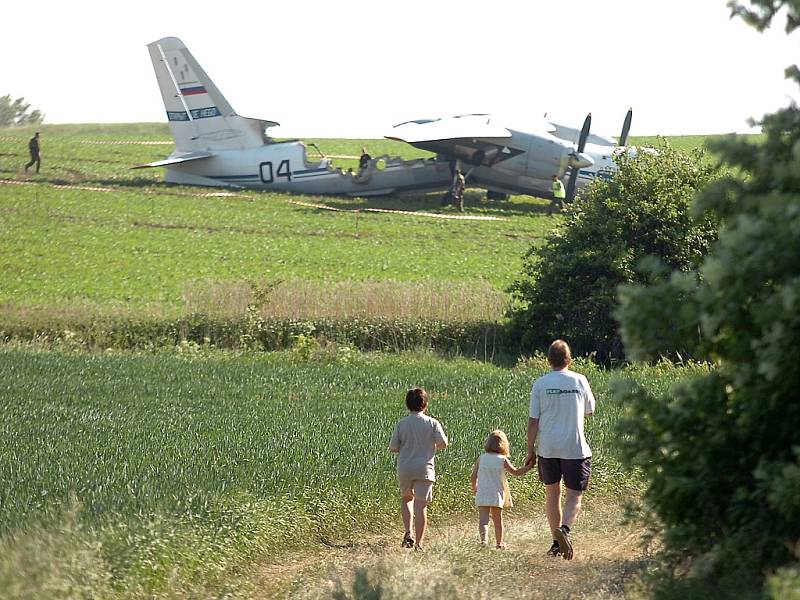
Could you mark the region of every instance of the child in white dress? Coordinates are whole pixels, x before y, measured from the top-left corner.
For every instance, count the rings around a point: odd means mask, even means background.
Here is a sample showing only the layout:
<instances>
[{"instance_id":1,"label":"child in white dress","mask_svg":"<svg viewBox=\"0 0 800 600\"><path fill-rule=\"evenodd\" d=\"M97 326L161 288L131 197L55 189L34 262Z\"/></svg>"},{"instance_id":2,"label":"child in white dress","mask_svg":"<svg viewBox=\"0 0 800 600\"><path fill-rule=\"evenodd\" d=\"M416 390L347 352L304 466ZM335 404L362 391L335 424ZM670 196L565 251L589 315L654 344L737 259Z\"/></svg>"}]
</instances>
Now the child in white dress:
<instances>
[{"instance_id":1,"label":"child in white dress","mask_svg":"<svg viewBox=\"0 0 800 600\"><path fill-rule=\"evenodd\" d=\"M495 430L490 434L485 443L485 452L479 457L474 466L471 477L472 489L475 494L475 502L479 510L479 535L481 545L487 545L488 529L490 515L494 524L496 547L500 549L505 549L503 515L503 508L513 506L513 503L507 481L506 471L516 476L525 475L532 467L526 466L518 469L509 461L510 447L506 434L500 430Z\"/></svg>"}]
</instances>

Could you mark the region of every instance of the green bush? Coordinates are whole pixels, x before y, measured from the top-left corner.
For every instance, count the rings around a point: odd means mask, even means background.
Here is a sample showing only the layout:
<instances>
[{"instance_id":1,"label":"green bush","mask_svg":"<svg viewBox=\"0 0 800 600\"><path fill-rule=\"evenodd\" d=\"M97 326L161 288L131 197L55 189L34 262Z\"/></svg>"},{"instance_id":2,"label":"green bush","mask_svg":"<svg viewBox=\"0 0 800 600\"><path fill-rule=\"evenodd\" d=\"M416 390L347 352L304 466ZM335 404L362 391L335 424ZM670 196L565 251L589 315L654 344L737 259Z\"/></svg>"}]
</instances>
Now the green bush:
<instances>
[{"instance_id":1,"label":"green bush","mask_svg":"<svg viewBox=\"0 0 800 600\"><path fill-rule=\"evenodd\" d=\"M620 168L612 180L595 182L583 196L569 208L563 223L549 235L543 248L532 247L525 256L523 277L513 285L512 291L523 308L513 315L513 327L524 351L544 347L554 338L566 338L579 355L597 351L600 359L621 358L623 353L616 322L612 315L617 303L617 285L626 282L646 282L651 275L636 270L643 258L654 256L671 269L686 271L697 265L716 233L712 219L692 220L689 207L695 192L715 179L715 170L698 150L690 156L679 153L663 142L656 152L639 152L637 156L621 154L617 161Z\"/></svg>"},{"instance_id":2,"label":"green bush","mask_svg":"<svg viewBox=\"0 0 800 600\"><path fill-rule=\"evenodd\" d=\"M640 468L647 477L646 505L662 524L668 578L656 586L657 595L680 591L682 597L698 597L712 590L717 597L758 597L781 590L797 581L796 554L800 548L800 405L797 401L800 377L794 350L800 343L800 109L795 104L763 119L764 142L756 145L734 135L717 143L715 149L736 172L706 188L695 203L697 213L713 212L720 221L718 241L694 274L674 273L651 286L629 285L622 289L619 314L626 349L637 359L651 359L680 347L711 357L719 368L668 393L652 394L635 385L619 386L614 396L629 409L621 424L628 462ZM674 311L679 297L684 321L677 326ZM800 83L796 68L787 72ZM682 574L679 584L671 579ZM789 13L798 19L796 8Z\"/></svg>"}]
</instances>

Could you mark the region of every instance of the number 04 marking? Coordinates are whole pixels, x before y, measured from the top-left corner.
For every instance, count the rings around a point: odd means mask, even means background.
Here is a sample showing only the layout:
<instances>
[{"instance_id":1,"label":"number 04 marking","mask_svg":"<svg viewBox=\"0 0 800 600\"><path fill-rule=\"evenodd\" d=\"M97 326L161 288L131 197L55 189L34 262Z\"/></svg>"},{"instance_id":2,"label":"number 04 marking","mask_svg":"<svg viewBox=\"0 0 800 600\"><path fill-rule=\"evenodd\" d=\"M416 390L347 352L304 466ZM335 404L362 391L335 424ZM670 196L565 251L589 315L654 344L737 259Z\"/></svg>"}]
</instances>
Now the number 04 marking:
<instances>
[{"instance_id":1,"label":"number 04 marking","mask_svg":"<svg viewBox=\"0 0 800 600\"><path fill-rule=\"evenodd\" d=\"M259 172L262 183L267 184L274 183L276 176L277 178L284 177L290 183L292 176L289 159L285 159L280 162L276 171L273 170L273 164L271 161L261 162L259 166Z\"/></svg>"}]
</instances>

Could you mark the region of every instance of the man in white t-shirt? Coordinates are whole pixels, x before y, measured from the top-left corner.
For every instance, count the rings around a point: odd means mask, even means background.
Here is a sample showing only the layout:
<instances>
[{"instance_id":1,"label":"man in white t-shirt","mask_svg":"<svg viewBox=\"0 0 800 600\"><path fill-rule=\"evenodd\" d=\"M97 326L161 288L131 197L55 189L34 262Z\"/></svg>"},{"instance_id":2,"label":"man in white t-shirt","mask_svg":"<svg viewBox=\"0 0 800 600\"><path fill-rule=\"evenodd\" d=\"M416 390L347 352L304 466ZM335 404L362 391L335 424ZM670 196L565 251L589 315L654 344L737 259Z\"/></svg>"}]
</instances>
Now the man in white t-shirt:
<instances>
[{"instance_id":1,"label":"man in white t-shirt","mask_svg":"<svg viewBox=\"0 0 800 600\"><path fill-rule=\"evenodd\" d=\"M402 547L421 549L427 523L427 506L433 499L433 485L436 479L434 463L436 450L447 448L448 440L439 421L424 414L428 404L428 394L423 388L413 388L406 393L406 405L410 414L397 423L389 444L389 451L398 454L397 465L397 478L400 489L402 517L405 529ZM415 533L415 538L411 536L412 509Z\"/></svg>"},{"instance_id":2,"label":"man in white t-shirt","mask_svg":"<svg viewBox=\"0 0 800 600\"><path fill-rule=\"evenodd\" d=\"M531 391L528 427L528 453L525 464L535 465L538 461L539 475L546 488L546 513L554 541L547 555L556 556L561 555L569 561L574 557L570 531L581 507L582 494L587 489L591 472L591 450L584 436L584 418L593 414L595 407L595 400L586 377L568 370L572 360L569 344L562 340L555 340L548 349L548 361L552 370L535 381ZM563 478L566 489L566 498L562 512L561 499L561 482ZM538 450L535 444L538 436Z\"/></svg>"}]
</instances>

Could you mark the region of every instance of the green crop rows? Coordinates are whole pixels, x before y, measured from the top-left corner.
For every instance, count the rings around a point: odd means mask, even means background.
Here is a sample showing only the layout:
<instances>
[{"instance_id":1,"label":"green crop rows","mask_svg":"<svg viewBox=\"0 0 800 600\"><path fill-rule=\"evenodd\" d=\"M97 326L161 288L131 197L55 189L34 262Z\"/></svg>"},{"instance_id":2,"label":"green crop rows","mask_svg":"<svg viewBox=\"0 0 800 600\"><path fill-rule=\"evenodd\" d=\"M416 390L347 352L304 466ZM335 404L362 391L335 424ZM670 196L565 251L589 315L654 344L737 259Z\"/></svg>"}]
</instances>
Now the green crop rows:
<instances>
[{"instance_id":1,"label":"green crop rows","mask_svg":"<svg viewBox=\"0 0 800 600\"><path fill-rule=\"evenodd\" d=\"M545 370L541 360L508 370L465 360L447 361L429 356L348 354L309 362L295 352L250 356L215 353L204 355L105 356L7 349L0 354L2 430L0 437L0 538L5 540L4 554L18 552L19 537L63 526L58 519L72 518L76 538L97 549L93 569L108 569L119 586L143 585L159 590L176 567L183 575L206 577L235 563L324 539L340 542L393 523L397 507L393 460L386 448L395 421L407 414L402 401L407 387L421 384L431 392L430 412L442 421L452 446L440 454L433 519L473 509L467 478L487 432L499 426L509 433L517 463L523 455L530 382ZM583 364L595 388L600 404L586 431L595 450L595 494L619 496L636 487L636 478L624 472L618 461L612 428L620 408L609 403L609 374ZM541 503L541 487L530 477L512 482L521 510L532 509ZM680 369L646 369L629 373L651 386L665 386L686 374Z\"/></svg>"},{"instance_id":2,"label":"green crop rows","mask_svg":"<svg viewBox=\"0 0 800 600\"><path fill-rule=\"evenodd\" d=\"M406 318L461 323L481 301L481 321L502 313L504 291L519 273L523 253L543 238L560 217L547 215L547 201L524 197L489 204L477 190L467 197L467 214L502 217L502 221L438 220L408 213L453 213L435 195L373 199L326 198L250 192L224 197L201 196L209 190L163 185L160 170L132 171L129 166L166 157L171 146L89 144L85 141L155 141L169 138L166 125L42 126L42 173L21 174L31 130L0 130L0 178L12 183L0 183L0 329L58 316L58 343L7 343L0 350L0 588L11 597L154 597L179 588L186 598L241 593L243 565L322 541L347 542L362 533L398 526L393 460L385 450L394 422L405 414L402 401L406 388L420 384L431 391L431 413L440 418L453 443L439 461L433 522L473 510L467 477L487 432L498 426L508 431L517 463L524 452L528 389L545 367L541 360L506 368L461 359L448 361L428 354L361 354L345 344L324 346L293 330L294 351L226 353L195 342L155 344L149 353L86 353L71 327L71 318L91 327L101 317L127 318L130 329L146 333L164 328L139 324L162 314L172 319L225 296L220 313L244 315L253 281L263 288L282 280L294 282L281 297L287 305L317 287L366 300L352 308L361 320L377 315L401 291L430 305L409 316L392 313L400 327ZM622 408L611 403L608 391L612 374L581 363L598 395L599 408L587 431L595 451L594 495L616 497L636 490L639 481L618 463L613 427ZM373 155L420 156L415 149L382 140L313 140L328 155L357 155L364 144ZM665 367L626 370L649 387L666 387L692 371ZM519 511L541 506L541 489L532 477L512 481ZM247 349L270 315L255 315L252 322L220 328L235 332ZM291 204L289 200L322 204L348 212L335 212ZM364 208L390 208L407 214L367 213ZM335 298L322 295L314 301L333 307ZM446 296L444 309L429 309Z\"/></svg>"}]
</instances>

